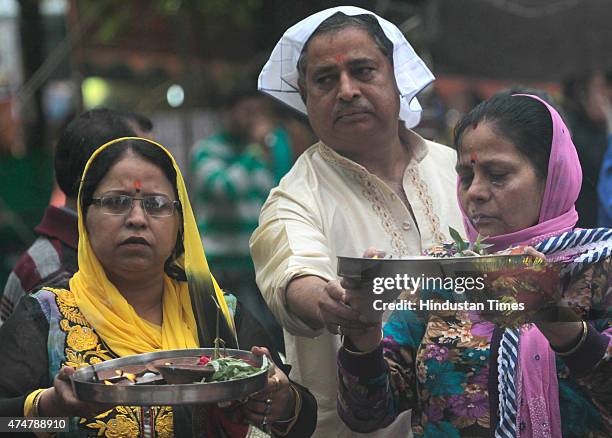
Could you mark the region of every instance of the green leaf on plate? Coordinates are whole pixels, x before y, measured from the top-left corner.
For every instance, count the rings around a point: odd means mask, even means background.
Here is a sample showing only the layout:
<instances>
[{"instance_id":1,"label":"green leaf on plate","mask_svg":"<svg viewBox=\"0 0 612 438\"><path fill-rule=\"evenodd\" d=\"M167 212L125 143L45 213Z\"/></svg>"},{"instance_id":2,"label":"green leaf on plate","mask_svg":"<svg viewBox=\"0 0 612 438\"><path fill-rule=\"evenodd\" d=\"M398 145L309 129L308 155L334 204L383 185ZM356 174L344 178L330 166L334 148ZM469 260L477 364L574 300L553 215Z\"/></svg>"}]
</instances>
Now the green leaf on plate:
<instances>
[{"instance_id":1,"label":"green leaf on plate","mask_svg":"<svg viewBox=\"0 0 612 438\"><path fill-rule=\"evenodd\" d=\"M458 231L453 228L449 226L449 232L455 243L457 247L458 252L464 251L464 250L468 249L469 245L466 241L464 241Z\"/></svg>"}]
</instances>

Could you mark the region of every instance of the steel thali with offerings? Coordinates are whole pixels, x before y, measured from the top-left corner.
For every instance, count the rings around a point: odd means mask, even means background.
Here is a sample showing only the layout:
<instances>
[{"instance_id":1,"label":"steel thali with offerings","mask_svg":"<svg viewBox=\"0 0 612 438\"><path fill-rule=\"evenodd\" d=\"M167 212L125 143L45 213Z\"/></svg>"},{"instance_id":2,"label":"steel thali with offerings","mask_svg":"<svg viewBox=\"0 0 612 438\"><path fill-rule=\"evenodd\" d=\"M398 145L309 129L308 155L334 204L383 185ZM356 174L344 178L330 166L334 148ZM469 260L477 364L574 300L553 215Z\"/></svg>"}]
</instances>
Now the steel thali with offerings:
<instances>
[{"instance_id":1,"label":"steel thali with offerings","mask_svg":"<svg viewBox=\"0 0 612 438\"><path fill-rule=\"evenodd\" d=\"M250 352L242 350L226 349L222 350L223 355L247 360L251 364L261 369L252 375L244 378L219 382L212 382L180 384L109 385L96 379L97 373L107 370L116 370L126 366L145 365L160 359L170 359L188 356L213 356L214 348L169 350L135 355L114 359L79 369L71 376L73 387L78 398L82 401L120 405L153 406L213 403L238 400L263 389L267 384L269 361L266 356L255 356Z\"/></svg>"}]
</instances>

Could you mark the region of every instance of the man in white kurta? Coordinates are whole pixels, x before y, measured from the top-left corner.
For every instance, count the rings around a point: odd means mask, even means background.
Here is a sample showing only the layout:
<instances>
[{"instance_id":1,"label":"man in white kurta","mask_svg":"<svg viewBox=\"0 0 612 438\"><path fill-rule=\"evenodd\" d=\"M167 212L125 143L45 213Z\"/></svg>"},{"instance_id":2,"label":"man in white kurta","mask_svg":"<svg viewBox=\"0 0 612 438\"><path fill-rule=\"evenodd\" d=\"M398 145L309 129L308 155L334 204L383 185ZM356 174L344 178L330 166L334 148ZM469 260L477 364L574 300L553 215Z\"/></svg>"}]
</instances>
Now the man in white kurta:
<instances>
[{"instance_id":1,"label":"man in white kurta","mask_svg":"<svg viewBox=\"0 0 612 438\"><path fill-rule=\"evenodd\" d=\"M374 246L393 257L417 255L434 244L449 240L448 227L462 228L455 192L455 173L456 155L453 149L423 139L403 125L414 126L419 120L415 94L433 78L423 63L412 63L410 84L406 85L397 69L408 62L397 49L408 44L396 27L374 15L395 48L392 61L381 56L373 37L360 28L348 27L315 37L308 44L308 64L295 84L307 105L281 94L282 84L269 82L276 76L274 61L276 53L281 64L292 57L285 44L282 54L275 52L283 42L282 38L260 77L260 88L302 111L306 108L313 128L322 141L308 149L270 195L261 213L259 226L251 238L251 251L257 274L257 282L270 308L284 328L287 360L293 366L291 377L309 388L318 400L317 438L362 436L350 431L340 420L336 412L337 380L336 355L342 344L340 336L326 330L319 316L321 302L330 303L329 286L336 278L337 256L360 257L368 247ZM298 56L310 36L320 24L338 11L348 15L372 14L359 8L339 7L311 16L287 31L283 38L289 37ZM410 419L400 417L392 425L371 436L410 436ZM395 106L386 107L385 94L391 86L393 91L388 100L398 99ZM319 72L330 72L333 78L319 81ZM281 78L284 84L291 83L290 71ZM365 73L355 70L355 62L367 69ZM296 34L303 44L295 46ZM367 114L353 114L358 110L367 110ZM288 69L282 66L277 69L286 73Z\"/></svg>"}]
</instances>

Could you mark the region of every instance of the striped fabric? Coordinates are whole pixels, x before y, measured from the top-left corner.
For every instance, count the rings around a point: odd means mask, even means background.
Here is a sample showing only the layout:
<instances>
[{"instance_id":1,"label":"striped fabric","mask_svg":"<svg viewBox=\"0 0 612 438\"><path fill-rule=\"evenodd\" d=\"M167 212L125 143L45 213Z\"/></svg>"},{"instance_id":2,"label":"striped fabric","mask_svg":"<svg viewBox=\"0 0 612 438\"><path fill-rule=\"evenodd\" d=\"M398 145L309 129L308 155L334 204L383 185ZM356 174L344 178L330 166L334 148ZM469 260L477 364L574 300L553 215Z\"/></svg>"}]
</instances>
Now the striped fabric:
<instances>
[{"instance_id":1,"label":"striped fabric","mask_svg":"<svg viewBox=\"0 0 612 438\"><path fill-rule=\"evenodd\" d=\"M241 144L227 133L223 132L196 143L191 155L191 165L194 192L193 204L194 210L209 262L217 274L219 270L227 269L251 271L252 265L249 249L249 239L258 224L260 210L270 191L291 166L291 152L287 133L282 129L275 129L270 149L270 160L267 159L263 148L256 144Z\"/></svg>"},{"instance_id":2,"label":"striped fabric","mask_svg":"<svg viewBox=\"0 0 612 438\"><path fill-rule=\"evenodd\" d=\"M612 229L603 228L595 229L582 229L566 232L546 240L535 246L536 250L546 254L548 262L564 261L569 262L561 272L561 275L574 274L579 271L587 265L595 263L612 254L610 243L612 236ZM499 419L495 432L495 438L517 438L517 398L515 376L518 362L519 336L520 332L516 329L506 329L503 334L500 343L498 359Z\"/></svg>"},{"instance_id":3,"label":"striped fabric","mask_svg":"<svg viewBox=\"0 0 612 438\"><path fill-rule=\"evenodd\" d=\"M584 266L592 264L612 254L612 248L609 243L612 238L612 229L606 228L597 228L595 229L583 229L566 232L558 236L549 239L536 246L537 250L546 254L549 261L572 261L560 272L564 275L568 274L572 275L581 270Z\"/></svg>"},{"instance_id":4,"label":"striped fabric","mask_svg":"<svg viewBox=\"0 0 612 438\"><path fill-rule=\"evenodd\" d=\"M506 329L503 334L500 343L498 359L498 379L499 401L499 422L496 426L495 433L495 438L513 438L517 437L517 392L515 382L515 373L518 360L519 334L518 329Z\"/></svg>"},{"instance_id":5,"label":"striped fabric","mask_svg":"<svg viewBox=\"0 0 612 438\"><path fill-rule=\"evenodd\" d=\"M56 240L52 240L46 237L39 237L29 249L20 258L9 276L2 296L0 299L0 327L10 315L21 298L28 293L40 287L43 281L62 268L62 250L60 242Z\"/></svg>"},{"instance_id":6,"label":"striped fabric","mask_svg":"<svg viewBox=\"0 0 612 438\"><path fill-rule=\"evenodd\" d=\"M48 206L40 223L34 230L39 236L29 249L20 257L8 278L4 291L0 299L0 326L8 318L19 301L24 295L37 290L43 285L56 280L64 276L71 276L77 269L77 254L78 236L77 213L65 207Z\"/></svg>"}]
</instances>

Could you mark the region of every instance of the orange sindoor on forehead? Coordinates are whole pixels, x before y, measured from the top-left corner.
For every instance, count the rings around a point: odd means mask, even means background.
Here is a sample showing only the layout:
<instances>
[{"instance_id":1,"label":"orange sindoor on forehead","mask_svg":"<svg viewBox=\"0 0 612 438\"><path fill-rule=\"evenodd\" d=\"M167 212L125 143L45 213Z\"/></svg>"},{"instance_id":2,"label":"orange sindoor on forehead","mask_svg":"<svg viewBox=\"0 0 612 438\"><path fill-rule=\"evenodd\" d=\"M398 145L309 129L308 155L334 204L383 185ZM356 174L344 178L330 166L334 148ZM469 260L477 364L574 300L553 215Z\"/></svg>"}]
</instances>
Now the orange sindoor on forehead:
<instances>
[{"instance_id":1,"label":"orange sindoor on forehead","mask_svg":"<svg viewBox=\"0 0 612 438\"><path fill-rule=\"evenodd\" d=\"M336 56L335 54L335 59L338 64L342 64L344 60L344 56L341 54L337 54Z\"/></svg>"},{"instance_id":2,"label":"orange sindoor on forehead","mask_svg":"<svg viewBox=\"0 0 612 438\"><path fill-rule=\"evenodd\" d=\"M477 160L477 154L473 151L473 147L471 146L469 146L470 158L470 163L472 167L476 164ZM476 121L472 123L472 130L473 130L477 129L478 125L478 121Z\"/></svg>"},{"instance_id":3,"label":"orange sindoor on forehead","mask_svg":"<svg viewBox=\"0 0 612 438\"><path fill-rule=\"evenodd\" d=\"M137 193L139 193L141 191L142 185L140 180L135 180L133 183L134 188Z\"/></svg>"},{"instance_id":4,"label":"orange sindoor on forehead","mask_svg":"<svg viewBox=\"0 0 612 438\"><path fill-rule=\"evenodd\" d=\"M477 161L477 155L470 147L470 163L473 167L476 163Z\"/></svg>"}]
</instances>

